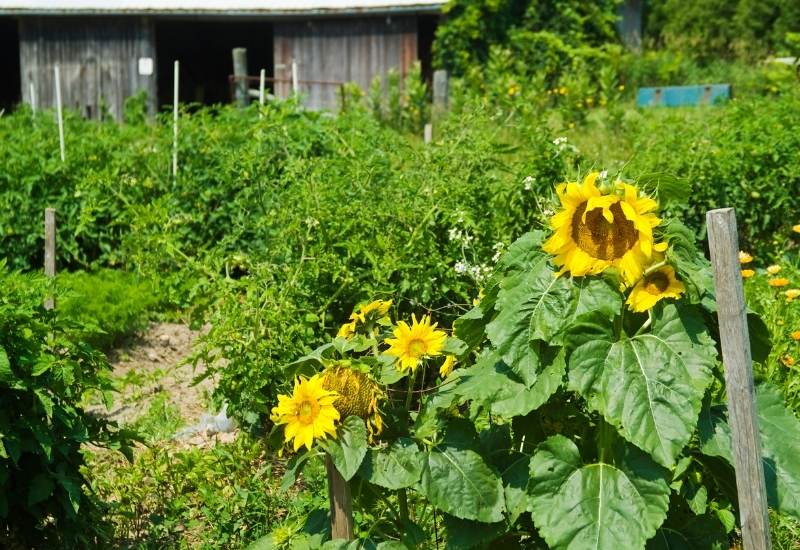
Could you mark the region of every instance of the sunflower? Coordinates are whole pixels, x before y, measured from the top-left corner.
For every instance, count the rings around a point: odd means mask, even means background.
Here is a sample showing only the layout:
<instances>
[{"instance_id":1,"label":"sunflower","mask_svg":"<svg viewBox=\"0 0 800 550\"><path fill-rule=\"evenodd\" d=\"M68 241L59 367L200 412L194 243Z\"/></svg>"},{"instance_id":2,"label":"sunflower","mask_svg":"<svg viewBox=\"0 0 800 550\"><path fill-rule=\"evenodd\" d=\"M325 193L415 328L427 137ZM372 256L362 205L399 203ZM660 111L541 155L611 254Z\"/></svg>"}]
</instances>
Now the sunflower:
<instances>
[{"instance_id":1,"label":"sunflower","mask_svg":"<svg viewBox=\"0 0 800 550\"><path fill-rule=\"evenodd\" d=\"M790 336L795 341L800 341L800 330L796 330L798 331L793 331Z\"/></svg>"},{"instance_id":2,"label":"sunflower","mask_svg":"<svg viewBox=\"0 0 800 550\"><path fill-rule=\"evenodd\" d=\"M775 264L767 267L766 270L769 275L774 275L778 274L781 270L783 268L779 265Z\"/></svg>"},{"instance_id":3,"label":"sunflower","mask_svg":"<svg viewBox=\"0 0 800 550\"><path fill-rule=\"evenodd\" d=\"M768 282L769 286L774 287L778 287L787 286L790 282L788 279L784 278L773 278L768 280Z\"/></svg>"},{"instance_id":4,"label":"sunflower","mask_svg":"<svg viewBox=\"0 0 800 550\"><path fill-rule=\"evenodd\" d=\"M446 340L446 333L435 329L437 324L430 325L430 318L427 314L418 322L416 317L412 315L412 323L411 327L405 322L400 320L394 330L394 338L387 338L386 342L391 346L385 353L399 358L398 368L401 372L409 369L413 372L423 358L439 356Z\"/></svg>"},{"instance_id":5,"label":"sunflower","mask_svg":"<svg viewBox=\"0 0 800 550\"><path fill-rule=\"evenodd\" d=\"M753 261L753 256L750 254L746 252L742 251L740 251L738 255L739 263L741 264L745 264L749 263Z\"/></svg>"},{"instance_id":6,"label":"sunflower","mask_svg":"<svg viewBox=\"0 0 800 550\"><path fill-rule=\"evenodd\" d=\"M617 181L616 188L621 194L604 194L594 185L599 173L593 172L586 176L581 186L576 182L563 183L556 188L563 209L552 216L551 223L554 233L542 246L545 251L555 256L555 263L562 268L558 275L568 271L574 276L598 274L611 267L618 269L626 285L631 286L641 278L644 268L650 261L654 250L661 251L666 250L666 243L654 244L653 229L662 221L652 212L659 204L648 196L640 196L637 187Z\"/></svg>"},{"instance_id":7,"label":"sunflower","mask_svg":"<svg viewBox=\"0 0 800 550\"><path fill-rule=\"evenodd\" d=\"M741 271L741 276L744 278L750 278L754 276L755 275L755 271L751 269L744 269L742 270Z\"/></svg>"},{"instance_id":8,"label":"sunflower","mask_svg":"<svg viewBox=\"0 0 800 550\"><path fill-rule=\"evenodd\" d=\"M376 300L360 308L359 312L354 314L362 323L366 323L368 316L377 319L386 316L392 304L392 300L382 301L384 300Z\"/></svg>"},{"instance_id":9,"label":"sunflower","mask_svg":"<svg viewBox=\"0 0 800 550\"><path fill-rule=\"evenodd\" d=\"M631 310L638 312L643 312L649 310L659 301L666 298L679 298L685 291L685 287L683 283L677 279L674 269L667 265L645 275L634 287L626 302Z\"/></svg>"},{"instance_id":10,"label":"sunflower","mask_svg":"<svg viewBox=\"0 0 800 550\"><path fill-rule=\"evenodd\" d=\"M800 233L800 224L795 224L797 225L793 225L792 230L797 233Z\"/></svg>"},{"instance_id":11,"label":"sunflower","mask_svg":"<svg viewBox=\"0 0 800 550\"><path fill-rule=\"evenodd\" d=\"M443 363L440 367L439 371L441 378L446 378L453 370L456 362L455 357L451 355L447 355Z\"/></svg>"},{"instance_id":12,"label":"sunflower","mask_svg":"<svg viewBox=\"0 0 800 550\"><path fill-rule=\"evenodd\" d=\"M349 416L357 416L365 420L370 440L382 431L383 423L378 403L386 398L385 394L378 383L366 373L344 362L337 362L325 369L322 375L322 387L339 395L334 406L343 419Z\"/></svg>"},{"instance_id":13,"label":"sunflower","mask_svg":"<svg viewBox=\"0 0 800 550\"><path fill-rule=\"evenodd\" d=\"M292 396L284 395L278 395L278 405L271 410L271 418L276 425L285 424L285 442L293 441L293 447L296 452L303 444L310 450L315 439L324 439L329 435L335 438L336 434L335 422L340 419L340 415L333 403L338 399L338 393L323 388L321 376L316 375L309 379L302 377L295 380Z\"/></svg>"},{"instance_id":14,"label":"sunflower","mask_svg":"<svg viewBox=\"0 0 800 550\"><path fill-rule=\"evenodd\" d=\"M352 319L351 321L342 325L337 333L337 337L349 338L355 333L357 321Z\"/></svg>"}]
</instances>

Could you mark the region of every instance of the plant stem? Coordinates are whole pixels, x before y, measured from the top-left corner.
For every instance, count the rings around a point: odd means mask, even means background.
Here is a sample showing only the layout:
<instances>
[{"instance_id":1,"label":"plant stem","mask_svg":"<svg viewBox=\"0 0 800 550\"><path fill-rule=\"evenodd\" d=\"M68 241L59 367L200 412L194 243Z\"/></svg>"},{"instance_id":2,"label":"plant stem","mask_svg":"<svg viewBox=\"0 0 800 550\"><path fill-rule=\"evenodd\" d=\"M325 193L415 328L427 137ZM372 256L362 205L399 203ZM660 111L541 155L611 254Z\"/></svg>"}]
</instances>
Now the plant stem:
<instances>
[{"instance_id":1,"label":"plant stem","mask_svg":"<svg viewBox=\"0 0 800 550\"><path fill-rule=\"evenodd\" d=\"M408 505L407 498L407 492L405 488L398 490L399 509L399 513L401 525L401 529L405 529L405 527L408 523L409 519Z\"/></svg>"},{"instance_id":2,"label":"plant stem","mask_svg":"<svg viewBox=\"0 0 800 550\"><path fill-rule=\"evenodd\" d=\"M644 272L643 276L646 276L651 273L663 267L667 264L666 260L662 260L664 261L658 262L648 267Z\"/></svg>"},{"instance_id":3,"label":"plant stem","mask_svg":"<svg viewBox=\"0 0 800 550\"><path fill-rule=\"evenodd\" d=\"M652 314L651 310L648 310L648 318L637 331L635 335L638 335L648 328L651 325L652 321Z\"/></svg>"}]
</instances>

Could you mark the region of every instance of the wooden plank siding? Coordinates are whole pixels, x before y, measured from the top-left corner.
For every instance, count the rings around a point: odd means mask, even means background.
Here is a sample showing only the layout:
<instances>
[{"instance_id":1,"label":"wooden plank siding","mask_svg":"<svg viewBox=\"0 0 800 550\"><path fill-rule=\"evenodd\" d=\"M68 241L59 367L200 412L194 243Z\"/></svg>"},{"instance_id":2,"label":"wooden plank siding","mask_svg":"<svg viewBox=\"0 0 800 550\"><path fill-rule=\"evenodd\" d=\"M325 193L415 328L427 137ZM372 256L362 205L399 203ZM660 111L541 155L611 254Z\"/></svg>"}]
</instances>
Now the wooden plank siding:
<instances>
[{"instance_id":1,"label":"wooden plank siding","mask_svg":"<svg viewBox=\"0 0 800 550\"><path fill-rule=\"evenodd\" d=\"M276 21L274 25L274 57L276 82L275 93L278 97L285 98L291 94L291 67L293 58L298 64L300 90L306 97L305 106L314 109L335 109L338 104L338 86L332 84L308 83L303 80L339 82L355 82L366 90L376 75L384 76L392 67L404 76L417 58L417 18L413 16L395 17L373 17L326 19L302 21Z\"/></svg>"},{"instance_id":2,"label":"wooden plank siding","mask_svg":"<svg viewBox=\"0 0 800 550\"><path fill-rule=\"evenodd\" d=\"M141 17L22 17L20 21L20 67L23 95L29 103L29 83L33 82L36 88L37 108L55 107L55 87L53 69L56 64L60 65L62 96L65 108L77 110L85 117L98 119L105 109L117 120L122 120L124 100L142 89L148 93L150 111L155 112L156 90L156 73L148 76L138 74L138 60L142 57L152 58L155 65L155 42L153 26L149 19Z\"/></svg>"}]
</instances>

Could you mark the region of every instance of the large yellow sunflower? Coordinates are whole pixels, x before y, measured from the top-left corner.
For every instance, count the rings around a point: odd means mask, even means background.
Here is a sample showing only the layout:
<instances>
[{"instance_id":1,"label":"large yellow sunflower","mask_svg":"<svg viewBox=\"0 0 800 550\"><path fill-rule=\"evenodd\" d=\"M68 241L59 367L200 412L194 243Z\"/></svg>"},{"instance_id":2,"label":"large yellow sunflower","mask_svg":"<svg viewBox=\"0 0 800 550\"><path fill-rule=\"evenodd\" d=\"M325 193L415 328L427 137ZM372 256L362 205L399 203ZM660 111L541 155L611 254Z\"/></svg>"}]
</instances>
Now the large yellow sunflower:
<instances>
[{"instance_id":1,"label":"large yellow sunflower","mask_svg":"<svg viewBox=\"0 0 800 550\"><path fill-rule=\"evenodd\" d=\"M416 368L423 358L439 356L446 340L446 333L436 329L437 324L430 325L430 318L427 314L418 322L416 317L412 315L412 323L410 327L405 321L399 321L394 331L395 338L387 338L386 342L391 346L385 353L399 358L398 368L401 372L409 369L412 371Z\"/></svg>"},{"instance_id":2,"label":"large yellow sunflower","mask_svg":"<svg viewBox=\"0 0 800 550\"><path fill-rule=\"evenodd\" d=\"M631 310L638 312L643 312L649 310L659 301L666 298L679 298L685 291L685 287L683 283L677 279L674 269L670 266L664 266L644 276L634 287L626 302Z\"/></svg>"},{"instance_id":3,"label":"large yellow sunflower","mask_svg":"<svg viewBox=\"0 0 800 550\"><path fill-rule=\"evenodd\" d=\"M371 441L375 435L381 434L383 426L379 404L386 396L380 385L367 374L343 362L338 362L326 368L322 375L322 384L325 389L332 391L339 395L334 406L343 418L350 416L357 416L365 420Z\"/></svg>"},{"instance_id":4,"label":"large yellow sunflower","mask_svg":"<svg viewBox=\"0 0 800 550\"><path fill-rule=\"evenodd\" d=\"M568 271L574 276L598 274L611 267L617 268L626 286L634 285L641 277L645 266L649 264L654 251L666 250L666 243L654 243L653 230L661 221L653 212L659 205L651 197L641 196L637 187L617 181L616 189L619 193L604 194L594 185L599 173L593 172L585 177L582 184L575 182L563 183L556 188L563 209L552 216L551 225L555 231L542 248L555 256L555 263L562 268L558 275Z\"/></svg>"},{"instance_id":5,"label":"large yellow sunflower","mask_svg":"<svg viewBox=\"0 0 800 550\"><path fill-rule=\"evenodd\" d=\"M340 413L336 410L334 403L339 395L335 392L324 389L322 378L318 374L309 379L302 377L295 380L292 396L284 395L278 395L278 405L271 410L271 418L276 425L285 424L285 442L293 441L293 447L296 452L303 444L310 450L315 439L324 439L329 435L335 438L336 434L335 422L340 419Z\"/></svg>"}]
</instances>

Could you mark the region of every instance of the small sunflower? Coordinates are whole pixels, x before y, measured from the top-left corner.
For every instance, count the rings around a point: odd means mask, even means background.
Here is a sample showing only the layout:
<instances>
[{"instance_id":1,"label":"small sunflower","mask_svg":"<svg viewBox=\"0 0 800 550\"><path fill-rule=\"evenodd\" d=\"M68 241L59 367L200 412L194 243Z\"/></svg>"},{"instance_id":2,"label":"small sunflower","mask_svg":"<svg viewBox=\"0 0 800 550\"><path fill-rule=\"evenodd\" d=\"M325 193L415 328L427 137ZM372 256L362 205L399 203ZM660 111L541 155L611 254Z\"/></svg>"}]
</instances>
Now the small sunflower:
<instances>
[{"instance_id":1,"label":"small sunflower","mask_svg":"<svg viewBox=\"0 0 800 550\"><path fill-rule=\"evenodd\" d=\"M800 233L800 224L795 224L797 225L793 225L792 230L797 233Z\"/></svg>"},{"instance_id":2,"label":"small sunflower","mask_svg":"<svg viewBox=\"0 0 800 550\"><path fill-rule=\"evenodd\" d=\"M285 442L293 441L293 447L296 452L303 444L310 450L315 439L324 439L329 435L335 439L336 433L335 422L340 419L340 415L333 404L338 398L338 393L323 389L321 375L316 375L309 379L302 377L295 380L292 396L284 395L278 395L278 405L271 410L271 418L276 425L285 424Z\"/></svg>"},{"instance_id":3,"label":"small sunflower","mask_svg":"<svg viewBox=\"0 0 800 550\"><path fill-rule=\"evenodd\" d=\"M754 276L755 275L755 271L751 269L744 269L742 270L741 271L741 276L744 278L750 278Z\"/></svg>"},{"instance_id":4,"label":"small sunflower","mask_svg":"<svg viewBox=\"0 0 800 550\"><path fill-rule=\"evenodd\" d=\"M440 367L439 372L441 377L445 378L453 372L456 361L454 356L450 355L447 355L443 363Z\"/></svg>"},{"instance_id":5,"label":"small sunflower","mask_svg":"<svg viewBox=\"0 0 800 550\"><path fill-rule=\"evenodd\" d=\"M437 324L430 325L430 318L427 314L418 322L416 317L412 315L412 326L403 321L399 321L394 331L394 338L387 338L386 342L391 346L385 353L399 358L398 370L402 371L409 370L413 371L424 358L440 356L446 339L446 333L440 330L435 330Z\"/></svg>"},{"instance_id":6,"label":"small sunflower","mask_svg":"<svg viewBox=\"0 0 800 550\"><path fill-rule=\"evenodd\" d=\"M790 335L793 340L796 341L800 341L800 330L796 330L798 331L793 331Z\"/></svg>"},{"instance_id":7,"label":"small sunflower","mask_svg":"<svg viewBox=\"0 0 800 550\"><path fill-rule=\"evenodd\" d=\"M664 266L644 276L634 287L626 302L631 310L638 312L643 312L649 310L659 301L666 298L679 298L685 291L685 287L683 283L677 279L674 269L670 266Z\"/></svg>"},{"instance_id":8,"label":"small sunflower","mask_svg":"<svg viewBox=\"0 0 800 550\"><path fill-rule=\"evenodd\" d=\"M599 173L593 172L586 176L580 186L576 181L557 186L557 193L563 208L552 217L551 223L554 233L542 246L545 251L555 256L555 263L562 268L558 275L568 271L574 276L596 275L611 267L618 269L626 285L630 286L640 279L645 266L650 263L654 251L666 250L666 243L655 244L652 230L662 221L652 212L659 206L651 197L641 196L637 187L617 181L616 188L621 194L603 194L595 185Z\"/></svg>"},{"instance_id":9,"label":"small sunflower","mask_svg":"<svg viewBox=\"0 0 800 550\"><path fill-rule=\"evenodd\" d=\"M740 251L738 257L740 265L741 264L745 264L749 263L753 261L753 256L750 254L746 252L742 251Z\"/></svg>"},{"instance_id":10,"label":"small sunflower","mask_svg":"<svg viewBox=\"0 0 800 550\"><path fill-rule=\"evenodd\" d=\"M774 287L780 287L787 286L790 282L788 279L784 278L773 278L768 280L768 282L769 286Z\"/></svg>"},{"instance_id":11,"label":"small sunflower","mask_svg":"<svg viewBox=\"0 0 800 550\"><path fill-rule=\"evenodd\" d=\"M357 321L352 319L351 321L342 325L337 333L337 337L350 338L355 332Z\"/></svg>"},{"instance_id":12,"label":"small sunflower","mask_svg":"<svg viewBox=\"0 0 800 550\"><path fill-rule=\"evenodd\" d=\"M793 289L789 289L785 291L785 295L788 303L789 302L790 302L799 297L800 297L800 289L794 288Z\"/></svg>"},{"instance_id":13,"label":"small sunflower","mask_svg":"<svg viewBox=\"0 0 800 550\"><path fill-rule=\"evenodd\" d=\"M350 416L357 416L365 420L370 439L382 432L383 423L378 403L386 398L385 394L378 383L366 373L348 364L339 362L327 368L322 374L322 387L339 395L334 405L342 418Z\"/></svg>"},{"instance_id":14,"label":"small sunflower","mask_svg":"<svg viewBox=\"0 0 800 550\"><path fill-rule=\"evenodd\" d=\"M385 318L392 304L392 300L376 300L363 306L357 311L353 311L349 317L350 321L342 325L337 333L337 337L349 338L356 333L359 324L366 325L371 325Z\"/></svg>"},{"instance_id":15,"label":"small sunflower","mask_svg":"<svg viewBox=\"0 0 800 550\"><path fill-rule=\"evenodd\" d=\"M776 275L780 272L782 268L780 265L775 264L767 267L766 270L769 275Z\"/></svg>"}]
</instances>

